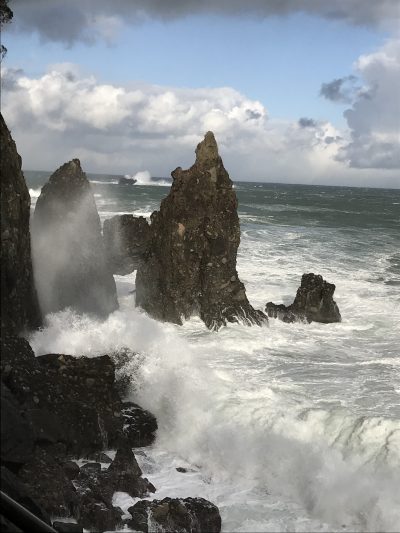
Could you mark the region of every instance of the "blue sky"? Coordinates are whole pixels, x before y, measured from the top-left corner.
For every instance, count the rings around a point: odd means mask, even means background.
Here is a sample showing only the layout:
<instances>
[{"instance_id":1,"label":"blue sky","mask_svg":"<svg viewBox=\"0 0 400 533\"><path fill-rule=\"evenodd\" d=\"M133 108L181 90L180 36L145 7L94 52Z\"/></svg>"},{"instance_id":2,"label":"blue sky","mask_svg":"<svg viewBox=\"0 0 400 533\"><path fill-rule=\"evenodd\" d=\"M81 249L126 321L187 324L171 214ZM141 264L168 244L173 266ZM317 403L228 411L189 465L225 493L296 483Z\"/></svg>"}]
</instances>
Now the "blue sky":
<instances>
[{"instance_id":1,"label":"blue sky","mask_svg":"<svg viewBox=\"0 0 400 533\"><path fill-rule=\"evenodd\" d=\"M360 92L373 94L375 65L378 59L386 66L393 60L398 64L397 48L390 45L399 40L393 28L393 3L386 12L368 13L368 25L307 13L299 9L281 16L267 16L244 9L240 14L189 11L172 15L153 11L139 21L127 11L127 3L120 9L101 11L101 3L88 0L82 4L90 17L103 17L95 28L82 25L84 34L69 36L66 29L73 1L53 0L62 9L56 21L48 10L48 0L31 0L29 5L23 1L18 8L10 3L15 12L14 21L2 38L9 51L2 66L6 69L22 69L28 82L22 84L34 106L33 91L45 91L45 84L33 81L42 79L50 65L71 64L86 82L86 89L80 84L78 90L93 94L100 87L122 88L127 99L132 98L133 91L141 87L153 102L162 87L166 94L171 87L175 95L173 114L186 113L182 125L193 107L199 105L198 94L190 104L195 90L229 88L242 95L234 98L215 93L206 107L203 97L196 112L197 125L215 124L229 161L234 149L221 115L248 141L249 156L263 164L257 151L264 146L261 135L268 135L265 151L270 153L264 164L271 165L274 153L279 157L294 144L295 152L300 150L308 166L300 178L304 183L311 174L313 182L326 182L326 176L337 172L339 181L355 184L388 184L396 187L395 127L391 124L388 131L379 130L372 139L373 124L367 124L364 131L358 131L359 123L357 113L368 114L364 99L360 100ZM167 175L172 168L163 168L161 161L169 163L170 157L161 158L156 164L157 154L152 156L148 145L138 146L140 136L147 139L149 132L145 127L132 131L137 116L132 111L125 141L128 147L141 149L140 164L159 174ZM28 149L22 126L23 121L12 104L13 90L5 98L4 113L20 138L26 165L40 165L40 158ZM135 167L133 155L131 168L104 168L104 158L98 157L90 146L87 121L82 129L81 154L91 167L87 170L127 172ZM321 84L347 78L351 73L357 77L350 97L327 98L320 95ZM174 134L169 123L165 130L165 137L175 137L184 161L192 156L183 150L195 137L194 123L186 132L181 124ZM295 164L288 164L286 168L276 165L277 180L296 181ZM63 131L46 121L50 136L58 132L60 144L70 128L77 136L77 125L76 121L66 125ZM111 133L109 121L96 120L92 134L98 139ZM299 117L307 117L315 122L314 131L296 131ZM261 113L263 124L257 123L250 133L243 110L255 116ZM342 159L341 167L324 168L321 156L337 162ZM219 120L202 120L201 113L212 114L217 108ZM35 3L41 17L39 23L33 19L31 8ZM330 145L327 153L327 139L337 139L337 153ZM41 166L56 165L50 157L44 157ZM263 179L262 173L252 168L252 179ZM25 104L25 116L38 114L36 109L28 110ZM364 155L372 150L375 155L370 163ZM397 113L396 93L393 93L393 112ZM316 142L322 143L324 151L316 152ZM124 108L121 115L126 122L129 111ZM375 97L373 108L384 103ZM171 112L171 104L167 97L166 113ZM69 141L65 160L73 148ZM162 129L158 123L154 126L160 136ZM126 153L118 161L130 161ZM96 87L87 80L95 76ZM61 149L55 149L55 157L61 156ZM162 120L163 108L156 104ZM361 15L353 8L352 18ZM148 111L154 125L152 106ZM362 56L367 57L365 64L359 63ZM51 34L46 31L47 16ZM388 82L394 79L390 69ZM71 119L58 117L64 123ZM349 109L354 116L349 122ZM79 109L71 112L76 118ZM59 23L59 33L53 27ZM199 139L205 131L198 131ZM366 142L360 146L361 136ZM246 153L242 143L241 154Z\"/></svg>"}]
</instances>

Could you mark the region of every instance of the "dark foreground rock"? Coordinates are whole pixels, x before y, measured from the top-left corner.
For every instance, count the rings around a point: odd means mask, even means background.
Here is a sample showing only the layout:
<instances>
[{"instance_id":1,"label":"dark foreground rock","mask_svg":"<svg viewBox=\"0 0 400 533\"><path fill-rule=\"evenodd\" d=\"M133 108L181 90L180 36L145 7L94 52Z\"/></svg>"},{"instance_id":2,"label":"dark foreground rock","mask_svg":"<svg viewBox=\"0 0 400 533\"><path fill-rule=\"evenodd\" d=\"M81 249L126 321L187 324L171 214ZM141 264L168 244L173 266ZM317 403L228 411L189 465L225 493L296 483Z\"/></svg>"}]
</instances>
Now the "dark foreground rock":
<instances>
[{"instance_id":1,"label":"dark foreground rock","mask_svg":"<svg viewBox=\"0 0 400 533\"><path fill-rule=\"evenodd\" d=\"M237 251L240 241L240 230L237 209L237 198L228 174L223 165L213 133L209 131L202 142L197 146L195 164L188 170L183 170L179 167L172 172L173 182L169 195L161 202L160 210L151 215L151 240L148 252L139 267L136 280L136 303L155 318L179 324L192 315L198 313L209 329L217 329L229 322L240 322L259 325L268 319L261 311L254 310L248 301L243 283L239 280L236 268Z\"/></svg>"},{"instance_id":2,"label":"dark foreground rock","mask_svg":"<svg viewBox=\"0 0 400 533\"><path fill-rule=\"evenodd\" d=\"M118 307L115 282L107 263L99 217L90 184L77 159L73 159L55 171L44 186L37 201L33 218L32 231L35 268L35 277L39 294L41 307L44 313L54 312L70 307L78 311L105 317Z\"/></svg>"},{"instance_id":3,"label":"dark foreground rock","mask_svg":"<svg viewBox=\"0 0 400 533\"><path fill-rule=\"evenodd\" d=\"M0 113L0 131L1 153L0 161L1 183L1 323L2 329L11 333L18 333L23 330L35 328L41 324L41 317L34 283L31 253L31 244L29 223L30 217L30 197L21 168L21 158L17 152L16 146L7 127L2 115Z\"/></svg>"},{"instance_id":4,"label":"dark foreground rock","mask_svg":"<svg viewBox=\"0 0 400 533\"><path fill-rule=\"evenodd\" d=\"M69 452L77 456L86 456L117 445L122 442L132 447L151 443L154 439L157 423L153 415L135 404L122 402L115 379L115 366L109 356L93 357L76 357L60 354L51 354L35 357L27 341L21 338L7 337L2 340L1 366L3 383L11 392L18 402L19 406L14 405L11 399L3 404L13 412L20 411L20 417L13 416L4 418L4 424L12 424L15 418L15 430L12 436L6 430L7 440L4 447L9 457L14 455L16 461L19 454L27 453L32 447L32 436L25 433L20 436L19 427L25 428L26 420L30 423L29 429L35 442L52 444L63 443ZM22 449L18 444L21 439L23 445Z\"/></svg>"},{"instance_id":5,"label":"dark foreground rock","mask_svg":"<svg viewBox=\"0 0 400 533\"><path fill-rule=\"evenodd\" d=\"M296 295L294 302L289 306L279 305L269 302L266 305L266 311L269 317L278 318L288 323L300 321L327 323L333 323L342 321L338 306L333 299L333 295L335 290L335 285L329 283L322 278L322 276L310 273L302 275L301 284Z\"/></svg>"},{"instance_id":6,"label":"dark foreground rock","mask_svg":"<svg viewBox=\"0 0 400 533\"><path fill-rule=\"evenodd\" d=\"M202 498L196 498L176 499L166 498L162 500L140 501L128 509L133 518L127 523L133 529L147 533L150 531L162 531L180 533L219 533L221 529L221 518L217 507L210 502Z\"/></svg>"},{"instance_id":7,"label":"dark foreground rock","mask_svg":"<svg viewBox=\"0 0 400 533\"><path fill-rule=\"evenodd\" d=\"M150 227L145 218L127 215L118 215L106 220L103 226L103 233L105 246L111 271L115 274L122 275L128 274L138 269L141 260L149 244L150 236Z\"/></svg>"}]
</instances>

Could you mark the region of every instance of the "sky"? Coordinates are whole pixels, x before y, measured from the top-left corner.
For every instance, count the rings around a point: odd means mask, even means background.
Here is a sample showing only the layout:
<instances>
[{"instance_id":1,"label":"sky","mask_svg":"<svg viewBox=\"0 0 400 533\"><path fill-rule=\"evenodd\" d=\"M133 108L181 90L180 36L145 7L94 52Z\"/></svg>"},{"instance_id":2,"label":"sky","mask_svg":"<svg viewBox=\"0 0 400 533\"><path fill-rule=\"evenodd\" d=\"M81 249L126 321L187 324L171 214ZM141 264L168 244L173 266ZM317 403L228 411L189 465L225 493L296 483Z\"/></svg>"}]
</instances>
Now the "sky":
<instances>
[{"instance_id":1,"label":"sky","mask_svg":"<svg viewBox=\"0 0 400 533\"><path fill-rule=\"evenodd\" d=\"M147 170L154 176L168 176L178 165L187 168L194 162L194 148L208 130L213 130L226 168L233 180L400 188L400 0L123 0L10 0L14 18L2 31L2 43L9 49L2 63L2 112L16 142L25 169L54 170L64 162L78 156L87 172L129 174Z\"/></svg>"}]
</instances>

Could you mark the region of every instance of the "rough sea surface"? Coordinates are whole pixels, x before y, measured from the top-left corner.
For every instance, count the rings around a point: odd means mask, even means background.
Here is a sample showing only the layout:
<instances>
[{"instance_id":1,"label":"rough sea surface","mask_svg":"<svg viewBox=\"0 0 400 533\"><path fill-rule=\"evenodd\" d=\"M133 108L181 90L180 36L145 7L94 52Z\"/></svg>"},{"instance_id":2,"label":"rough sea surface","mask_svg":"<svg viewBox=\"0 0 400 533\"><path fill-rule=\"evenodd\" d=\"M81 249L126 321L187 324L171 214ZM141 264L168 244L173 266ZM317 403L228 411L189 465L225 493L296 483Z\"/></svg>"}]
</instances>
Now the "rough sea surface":
<instances>
[{"instance_id":1,"label":"rough sea surface","mask_svg":"<svg viewBox=\"0 0 400 533\"><path fill-rule=\"evenodd\" d=\"M228 326L217 333L208 331L197 317L185 323L183 327L155 322L134 306L134 276L116 277L121 308L102 323L67 311L47 317L47 327L30 338L36 354L60 352L81 355L112 353L126 347L138 353L126 370L132 378L132 398L157 416L160 425L156 444L136 451L145 474L159 489L154 496L159 499L168 496L203 496L220 507L224 532L311 531L400 531L400 190L245 183L235 183L238 196L242 235L237 267L253 307L264 308L266 301L292 303L303 272L315 272L336 285L335 299L344 320L338 324L286 324L270 318L269 327ZM131 213L148 217L168 191L168 184L117 186L118 177L90 175L101 220L117 213ZM33 203L49 174L26 172ZM132 498L118 492L114 500L125 509L132 503ZM187 473L177 472L176 467L186 467Z\"/></svg>"}]
</instances>

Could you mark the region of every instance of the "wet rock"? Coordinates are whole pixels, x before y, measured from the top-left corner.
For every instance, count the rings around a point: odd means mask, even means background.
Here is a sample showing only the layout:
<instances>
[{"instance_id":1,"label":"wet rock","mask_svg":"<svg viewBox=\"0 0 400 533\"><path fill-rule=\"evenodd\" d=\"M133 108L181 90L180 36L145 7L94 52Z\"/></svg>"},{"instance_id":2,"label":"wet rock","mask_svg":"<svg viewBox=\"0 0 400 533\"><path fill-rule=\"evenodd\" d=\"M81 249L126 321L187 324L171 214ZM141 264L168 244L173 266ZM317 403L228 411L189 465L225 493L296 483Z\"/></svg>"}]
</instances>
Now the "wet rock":
<instances>
[{"instance_id":1,"label":"wet rock","mask_svg":"<svg viewBox=\"0 0 400 533\"><path fill-rule=\"evenodd\" d=\"M179 167L172 172L173 182L169 195L161 202L160 210L151 215L151 242L143 260L139 266L136 281L136 303L155 318L179 324L192 315L198 313L209 329L217 329L229 322L240 322L259 325L268 319L262 312L254 310L247 300L245 289L238 277L236 269L237 250L240 242L240 230L237 209L237 198L228 174L223 165L213 133L209 131L202 142L197 146L195 164L188 170L183 170Z\"/></svg>"},{"instance_id":2,"label":"wet rock","mask_svg":"<svg viewBox=\"0 0 400 533\"><path fill-rule=\"evenodd\" d=\"M109 507L102 502L96 501L92 501L87 498L83 502L80 513L79 522L83 527L91 532L98 532L113 531L117 530L117 527L122 524L122 511L113 507Z\"/></svg>"},{"instance_id":3,"label":"wet rock","mask_svg":"<svg viewBox=\"0 0 400 533\"><path fill-rule=\"evenodd\" d=\"M29 422L24 415L16 399L5 384L1 381L1 462L7 464L11 463L16 468L29 460L32 456L34 443L33 433Z\"/></svg>"},{"instance_id":4,"label":"wet rock","mask_svg":"<svg viewBox=\"0 0 400 533\"><path fill-rule=\"evenodd\" d=\"M176 499L166 498L162 500L156 500L150 501L146 500L140 501L128 509L132 517L127 524L132 528L146 533L150 531L172 531L176 533L218 533L221 529L221 519L218 508L210 502L202 498L196 498Z\"/></svg>"},{"instance_id":5,"label":"wet rock","mask_svg":"<svg viewBox=\"0 0 400 533\"><path fill-rule=\"evenodd\" d=\"M155 417L149 411L145 410L133 402L124 402L122 407L123 423L123 431L127 441L131 447L140 447L150 445L155 439L155 435L158 428L157 421Z\"/></svg>"},{"instance_id":6,"label":"wet rock","mask_svg":"<svg viewBox=\"0 0 400 533\"><path fill-rule=\"evenodd\" d=\"M103 234L109 262L113 274L125 275L130 273L137 269L144 254L148 247L150 236L150 227L145 218L127 215L118 215L106 220L103 226Z\"/></svg>"},{"instance_id":7,"label":"wet rock","mask_svg":"<svg viewBox=\"0 0 400 533\"><path fill-rule=\"evenodd\" d=\"M35 273L35 278L39 294L41 308L44 313L54 312L70 307L78 311L105 317L118 307L115 282L107 263L99 217L90 184L77 159L73 159L55 171L44 186L37 201L33 218L32 231Z\"/></svg>"},{"instance_id":8,"label":"wet rock","mask_svg":"<svg viewBox=\"0 0 400 533\"><path fill-rule=\"evenodd\" d=\"M31 243L29 222L30 218L30 197L21 168L21 158L17 152L16 146L7 127L2 115L0 113L0 131L1 153L0 163L1 179L1 320L2 330L11 333L18 333L26 329L31 329L40 326L42 321L34 283L31 253Z\"/></svg>"},{"instance_id":9,"label":"wet rock","mask_svg":"<svg viewBox=\"0 0 400 533\"><path fill-rule=\"evenodd\" d=\"M40 506L49 514L53 516L65 517L74 516L78 505L78 499L75 488L71 481L66 474L62 466L62 458L57 457L57 454L53 454L51 449L37 447L31 461L25 464L19 472L19 477L27 488L29 496L37 501Z\"/></svg>"},{"instance_id":10,"label":"wet rock","mask_svg":"<svg viewBox=\"0 0 400 533\"><path fill-rule=\"evenodd\" d=\"M121 177L120 176L118 183L120 185L134 185L137 181L137 180L133 178Z\"/></svg>"},{"instance_id":11,"label":"wet rock","mask_svg":"<svg viewBox=\"0 0 400 533\"><path fill-rule=\"evenodd\" d=\"M342 321L338 306L333 299L333 295L336 288L334 284L329 283L322 278L322 276L310 273L302 275L301 284L296 295L294 302L289 306L279 305L269 302L266 305L266 311L269 317L278 318L288 323L297 321L301 321L327 323L333 323Z\"/></svg>"}]
</instances>

